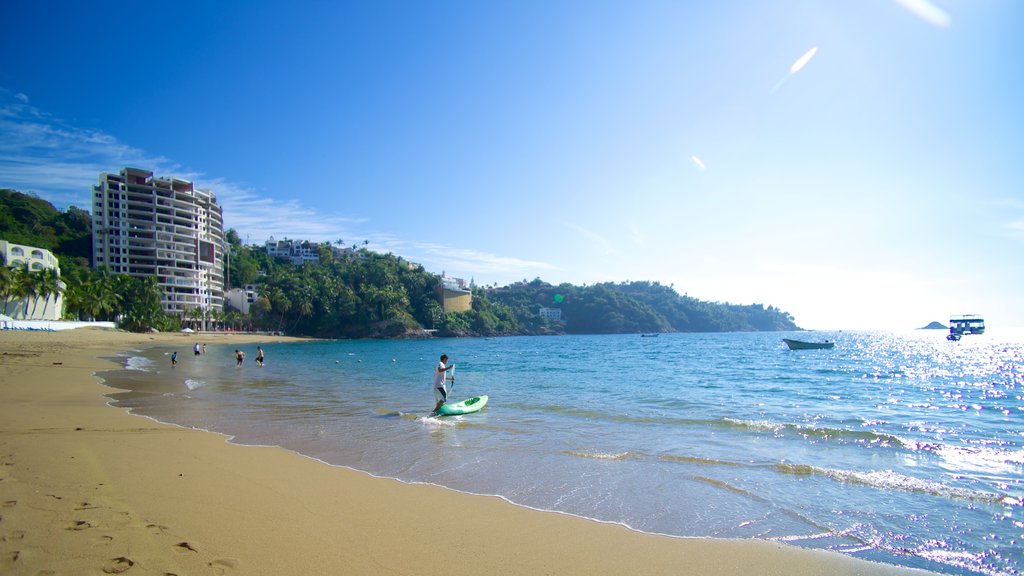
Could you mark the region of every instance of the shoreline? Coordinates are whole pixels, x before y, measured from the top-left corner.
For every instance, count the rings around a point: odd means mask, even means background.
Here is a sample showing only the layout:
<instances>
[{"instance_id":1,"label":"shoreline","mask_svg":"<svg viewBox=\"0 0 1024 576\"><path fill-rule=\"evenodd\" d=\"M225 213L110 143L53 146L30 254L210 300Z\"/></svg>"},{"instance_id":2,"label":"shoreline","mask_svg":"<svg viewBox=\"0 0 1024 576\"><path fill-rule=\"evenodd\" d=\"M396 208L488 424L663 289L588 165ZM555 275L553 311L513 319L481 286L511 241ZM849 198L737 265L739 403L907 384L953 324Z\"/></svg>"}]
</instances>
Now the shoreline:
<instances>
[{"instance_id":1,"label":"shoreline","mask_svg":"<svg viewBox=\"0 0 1024 576\"><path fill-rule=\"evenodd\" d=\"M919 570L874 563L827 551L804 549L770 541L681 538L637 532L622 525L514 505L499 497L474 495L429 484L411 484L327 463L283 448L233 444L228 436L164 423L107 404L112 389L94 374L118 367L104 359L133 348L201 342L248 344L297 340L289 337L195 334L133 334L111 330L77 329L58 332L0 332L0 572L12 574L62 573L195 574L525 574L926 574Z\"/></svg>"}]
</instances>

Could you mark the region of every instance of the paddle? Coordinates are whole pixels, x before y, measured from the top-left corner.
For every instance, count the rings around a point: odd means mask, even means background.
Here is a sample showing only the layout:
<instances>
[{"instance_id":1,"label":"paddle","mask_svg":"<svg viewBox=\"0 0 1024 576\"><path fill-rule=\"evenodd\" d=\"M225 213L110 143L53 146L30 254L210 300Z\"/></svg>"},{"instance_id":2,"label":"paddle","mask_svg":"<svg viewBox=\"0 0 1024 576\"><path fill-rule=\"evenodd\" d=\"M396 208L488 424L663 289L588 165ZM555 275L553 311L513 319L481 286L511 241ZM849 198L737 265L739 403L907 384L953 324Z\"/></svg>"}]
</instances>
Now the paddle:
<instances>
[{"instance_id":1,"label":"paddle","mask_svg":"<svg viewBox=\"0 0 1024 576\"><path fill-rule=\"evenodd\" d=\"M454 382L455 384L454 375L455 366L453 365L451 368L451 376L450 380L452 384L451 383L451 388L449 391L450 394L454 389Z\"/></svg>"}]
</instances>

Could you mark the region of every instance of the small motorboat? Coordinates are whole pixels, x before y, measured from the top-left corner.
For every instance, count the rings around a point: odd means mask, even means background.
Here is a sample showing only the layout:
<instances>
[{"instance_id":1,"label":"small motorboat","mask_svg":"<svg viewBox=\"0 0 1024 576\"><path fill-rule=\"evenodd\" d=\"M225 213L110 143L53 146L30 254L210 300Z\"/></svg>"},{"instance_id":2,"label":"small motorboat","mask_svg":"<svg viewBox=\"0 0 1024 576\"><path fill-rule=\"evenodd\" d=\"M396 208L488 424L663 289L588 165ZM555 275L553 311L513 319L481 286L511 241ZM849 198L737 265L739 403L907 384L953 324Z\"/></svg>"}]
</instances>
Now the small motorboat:
<instances>
[{"instance_id":1,"label":"small motorboat","mask_svg":"<svg viewBox=\"0 0 1024 576\"><path fill-rule=\"evenodd\" d=\"M827 340L823 342L809 342L793 339L783 338L783 343L784 341L790 350L824 349L829 349L834 348L835 343Z\"/></svg>"}]
</instances>

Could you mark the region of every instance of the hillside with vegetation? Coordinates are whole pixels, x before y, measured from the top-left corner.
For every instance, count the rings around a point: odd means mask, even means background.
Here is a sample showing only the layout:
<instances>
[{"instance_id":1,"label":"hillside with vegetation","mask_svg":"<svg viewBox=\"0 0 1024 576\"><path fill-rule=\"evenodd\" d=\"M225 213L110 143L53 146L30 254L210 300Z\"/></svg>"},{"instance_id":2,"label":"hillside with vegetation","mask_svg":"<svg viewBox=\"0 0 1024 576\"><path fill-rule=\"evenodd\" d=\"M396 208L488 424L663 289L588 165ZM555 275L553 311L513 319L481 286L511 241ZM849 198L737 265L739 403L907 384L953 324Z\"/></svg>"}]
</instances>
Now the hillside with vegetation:
<instances>
[{"instance_id":1,"label":"hillside with vegetation","mask_svg":"<svg viewBox=\"0 0 1024 576\"><path fill-rule=\"evenodd\" d=\"M605 283L588 286L553 285L537 279L500 287L474 287L472 311L444 314L436 292L441 277L397 255L378 253L356 245L334 251L329 243L318 244L320 261L299 265L269 255L262 246L244 246L234 229L227 232L230 256L226 276L230 288L255 284L259 296L247 315L236 310L214 311L193 310L181 318L165 315L160 309L160 289L155 280L90 270L91 220L88 212L72 207L63 213L41 198L9 190L0 190L0 239L48 249L60 259L63 288L44 287L37 273L7 269L0 273L0 298L19 297L62 289L69 318L117 320L127 329L179 330L184 324L202 322L225 328L282 331L290 334L330 338L386 338L420 336L430 332L442 336L473 336L663 332L764 331L797 329L792 316L771 306L709 302L678 294L673 287L650 282ZM540 308L561 309L562 320L554 321L541 317Z\"/></svg>"}]
</instances>

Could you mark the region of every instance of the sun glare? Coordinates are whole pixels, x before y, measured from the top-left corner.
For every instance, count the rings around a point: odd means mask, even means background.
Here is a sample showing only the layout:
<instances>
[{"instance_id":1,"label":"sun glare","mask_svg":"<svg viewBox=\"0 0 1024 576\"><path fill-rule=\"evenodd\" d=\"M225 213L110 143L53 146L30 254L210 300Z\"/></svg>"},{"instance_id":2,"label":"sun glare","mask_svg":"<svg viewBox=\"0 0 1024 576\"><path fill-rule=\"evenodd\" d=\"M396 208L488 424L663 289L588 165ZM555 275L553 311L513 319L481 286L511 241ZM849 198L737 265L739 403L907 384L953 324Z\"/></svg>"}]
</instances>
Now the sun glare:
<instances>
[{"instance_id":1,"label":"sun glare","mask_svg":"<svg viewBox=\"0 0 1024 576\"><path fill-rule=\"evenodd\" d=\"M791 66L790 71L791 74L794 74L800 71L815 55L818 50L817 45L808 51L802 56Z\"/></svg>"}]
</instances>

